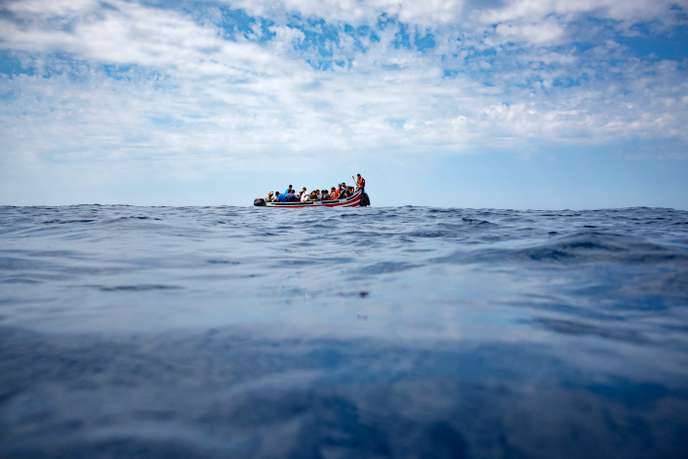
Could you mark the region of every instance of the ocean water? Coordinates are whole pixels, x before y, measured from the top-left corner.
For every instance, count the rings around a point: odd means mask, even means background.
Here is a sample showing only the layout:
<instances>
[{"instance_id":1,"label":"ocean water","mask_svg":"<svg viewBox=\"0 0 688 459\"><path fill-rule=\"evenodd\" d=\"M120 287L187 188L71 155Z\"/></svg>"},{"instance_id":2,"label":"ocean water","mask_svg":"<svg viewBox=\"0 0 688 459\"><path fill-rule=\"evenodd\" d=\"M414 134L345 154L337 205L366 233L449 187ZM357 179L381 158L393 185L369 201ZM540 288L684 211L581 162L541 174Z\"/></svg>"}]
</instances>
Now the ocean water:
<instances>
[{"instance_id":1,"label":"ocean water","mask_svg":"<svg viewBox=\"0 0 688 459\"><path fill-rule=\"evenodd\" d=\"M688 212L667 209L637 208L587 211L531 211L420 208L312 209L295 210L228 207L143 207L86 205L63 207L0 207L0 458L555 458L688 458Z\"/></svg>"}]
</instances>

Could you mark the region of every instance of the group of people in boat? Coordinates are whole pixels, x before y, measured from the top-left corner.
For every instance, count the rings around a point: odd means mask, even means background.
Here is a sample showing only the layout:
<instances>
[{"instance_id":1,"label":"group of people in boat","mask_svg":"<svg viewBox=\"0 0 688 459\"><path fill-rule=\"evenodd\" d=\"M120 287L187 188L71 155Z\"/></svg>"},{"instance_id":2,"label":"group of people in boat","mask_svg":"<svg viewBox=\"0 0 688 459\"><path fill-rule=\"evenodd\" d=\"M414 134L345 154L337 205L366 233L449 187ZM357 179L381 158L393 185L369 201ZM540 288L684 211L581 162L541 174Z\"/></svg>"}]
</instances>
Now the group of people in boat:
<instances>
[{"instance_id":1,"label":"group of people in boat","mask_svg":"<svg viewBox=\"0 0 688 459\"><path fill-rule=\"evenodd\" d=\"M329 189L316 189L309 192L305 186L300 191L296 191L291 184L284 192L274 191L276 192L269 192L265 200L267 202L300 202L323 201L345 199L353 195L359 190L365 189L365 179L359 174L356 175L356 187L347 185L345 181Z\"/></svg>"}]
</instances>

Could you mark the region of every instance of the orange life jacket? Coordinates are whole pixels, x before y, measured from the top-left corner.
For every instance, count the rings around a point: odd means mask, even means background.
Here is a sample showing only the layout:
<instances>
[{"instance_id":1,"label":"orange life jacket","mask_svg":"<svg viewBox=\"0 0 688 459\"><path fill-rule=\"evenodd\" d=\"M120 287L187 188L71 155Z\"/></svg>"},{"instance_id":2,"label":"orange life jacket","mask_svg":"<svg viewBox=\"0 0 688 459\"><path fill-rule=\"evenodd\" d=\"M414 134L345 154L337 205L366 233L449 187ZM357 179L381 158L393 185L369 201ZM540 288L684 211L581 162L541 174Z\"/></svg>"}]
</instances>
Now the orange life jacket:
<instances>
[{"instance_id":1,"label":"orange life jacket","mask_svg":"<svg viewBox=\"0 0 688 459\"><path fill-rule=\"evenodd\" d=\"M357 186L360 190L361 189L365 187L365 179L362 177L364 176L359 176L357 180Z\"/></svg>"},{"instance_id":2,"label":"orange life jacket","mask_svg":"<svg viewBox=\"0 0 688 459\"><path fill-rule=\"evenodd\" d=\"M335 191L330 193L331 200L332 199L339 199L339 195L340 196L339 190L336 189Z\"/></svg>"}]
</instances>

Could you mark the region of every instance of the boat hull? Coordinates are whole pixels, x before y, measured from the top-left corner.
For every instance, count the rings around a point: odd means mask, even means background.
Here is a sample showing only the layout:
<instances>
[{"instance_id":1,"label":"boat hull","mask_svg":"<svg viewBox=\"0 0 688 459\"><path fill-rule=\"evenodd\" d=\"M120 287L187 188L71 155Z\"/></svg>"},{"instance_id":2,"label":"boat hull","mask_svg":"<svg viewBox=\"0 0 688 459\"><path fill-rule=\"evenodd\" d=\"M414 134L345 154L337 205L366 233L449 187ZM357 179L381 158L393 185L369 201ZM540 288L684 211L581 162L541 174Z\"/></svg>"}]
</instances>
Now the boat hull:
<instances>
[{"instance_id":1,"label":"boat hull","mask_svg":"<svg viewBox=\"0 0 688 459\"><path fill-rule=\"evenodd\" d=\"M358 190L351 196L345 199L321 201L301 202L267 202L261 199L254 200L254 206L277 208L296 208L319 207L360 207L364 193L363 190Z\"/></svg>"}]
</instances>

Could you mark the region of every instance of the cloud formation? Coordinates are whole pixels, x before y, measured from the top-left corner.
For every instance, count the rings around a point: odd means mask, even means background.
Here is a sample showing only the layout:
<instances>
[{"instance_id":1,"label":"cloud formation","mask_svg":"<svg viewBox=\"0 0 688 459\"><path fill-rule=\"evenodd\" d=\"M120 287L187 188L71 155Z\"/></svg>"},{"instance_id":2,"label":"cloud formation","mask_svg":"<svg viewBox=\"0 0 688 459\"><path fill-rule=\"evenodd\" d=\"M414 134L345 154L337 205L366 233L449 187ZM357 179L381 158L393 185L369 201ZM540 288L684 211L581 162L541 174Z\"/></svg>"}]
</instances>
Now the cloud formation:
<instances>
[{"instance_id":1,"label":"cloud formation","mask_svg":"<svg viewBox=\"0 0 688 459\"><path fill-rule=\"evenodd\" d=\"M263 16L278 16L290 13L297 13L305 16L322 18L332 21L374 23L381 14L396 16L403 22L428 25L445 24L451 23L458 19L463 10L464 0L428 0L424 1L404 0L323 0L319 1L305 0L286 0L268 1L238 0L225 2L230 5L239 7L251 13Z\"/></svg>"},{"instance_id":2,"label":"cloud formation","mask_svg":"<svg viewBox=\"0 0 688 459\"><path fill-rule=\"evenodd\" d=\"M645 23L677 28L686 16L686 2L601 1L595 2L532 1L499 3L489 7L462 1L336 1L312 2L303 0L210 2L191 10L176 3L111 0L52 1L25 0L2 3L0 18L0 46L9 71L0 72L0 133L8 151L2 161L10 168L29 161L52 161L196 157L200 160L253 157L270 158L282 152L307 156L324 152L417 153L460 153L500 148L527 149L550 144L596 144L658 138L687 144L688 88L685 57L673 60L639 54L623 38L640 33L634 27ZM575 33L586 18L592 19L585 36Z\"/></svg>"}]
</instances>

